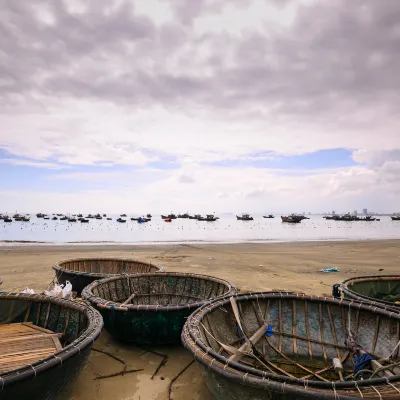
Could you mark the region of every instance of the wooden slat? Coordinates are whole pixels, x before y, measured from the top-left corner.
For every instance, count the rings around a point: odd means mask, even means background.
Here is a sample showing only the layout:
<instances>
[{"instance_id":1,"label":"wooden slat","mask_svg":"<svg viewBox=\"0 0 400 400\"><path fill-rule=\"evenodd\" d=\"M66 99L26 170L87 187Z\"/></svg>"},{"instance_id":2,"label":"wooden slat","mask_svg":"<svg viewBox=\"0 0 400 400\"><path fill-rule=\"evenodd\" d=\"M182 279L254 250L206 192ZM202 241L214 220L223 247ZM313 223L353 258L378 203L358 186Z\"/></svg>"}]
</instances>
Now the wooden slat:
<instances>
[{"instance_id":1,"label":"wooden slat","mask_svg":"<svg viewBox=\"0 0 400 400\"><path fill-rule=\"evenodd\" d=\"M324 358L325 362L327 361L326 346L325 348L324 342L325 338L324 337L323 320L323 316L322 305L320 302L319 307L319 314L320 332L321 342Z\"/></svg>"},{"instance_id":2,"label":"wooden slat","mask_svg":"<svg viewBox=\"0 0 400 400\"><path fill-rule=\"evenodd\" d=\"M14 324L6 324L0 325L0 374L29 365L33 364L50 356L58 351L63 350L59 338L63 334L57 334L49 330L35 326L30 323L16 323Z\"/></svg>"},{"instance_id":3,"label":"wooden slat","mask_svg":"<svg viewBox=\"0 0 400 400\"><path fill-rule=\"evenodd\" d=\"M378 314L376 317L375 328L374 337L371 345L372 345L370 352L373 353L375 349L378 337L380 325L380 317Z\"/></svg>"},{"instance_id":4,"label":"wooden slat","mask_svg":"<svg viewBox=\"0 0 400 400\"><path fill-rule=\"evenodd\" d=\"M283 332L283 326L282 309L282 304L281 300L278 300L279 312L279 328L280 332ZM280 352L282 349L283 337L281 334L279 337L279 343L278 348Z\"/></svg>"},{"instance_id":5,"label":"wooden slat","mask_svg":"<svg viewBox=\"0 0 400 400\"><path fill-rule=\"evenodd\" d=\"M306 332L308 344L308 349L310 360L312 360L312 348L310 340L311 336L310 335L309 323L308 314L308 303L309 302L305 301L305 318Z\"/></svg>"},{"instance_id":6,"label":"wooden slat","mask_svg":"<svg viewBox=\"0 0 400 400\"><path fill-rule=\"evenodd\" d=\"M292 323L293 343L293 353L296 354L297 354L297 350L296 333L296 326L297 322L296 317L296 300L293 300L293 306L292 304L293 310Z\"/></svg>"},{"instance_id":7,"label":"wooden slat","mask_svg":"<svg viewBox=\"0 0 400 400\"><path fill-rule=\"evenodd\" d=\"M337 346L338 342L337 341L337 337L333 319L332 316L329 304L327 304L327 311L330 323L332 334L338 358L341 359L341 354L339 349Z\"/></svg>"}]
</instances>

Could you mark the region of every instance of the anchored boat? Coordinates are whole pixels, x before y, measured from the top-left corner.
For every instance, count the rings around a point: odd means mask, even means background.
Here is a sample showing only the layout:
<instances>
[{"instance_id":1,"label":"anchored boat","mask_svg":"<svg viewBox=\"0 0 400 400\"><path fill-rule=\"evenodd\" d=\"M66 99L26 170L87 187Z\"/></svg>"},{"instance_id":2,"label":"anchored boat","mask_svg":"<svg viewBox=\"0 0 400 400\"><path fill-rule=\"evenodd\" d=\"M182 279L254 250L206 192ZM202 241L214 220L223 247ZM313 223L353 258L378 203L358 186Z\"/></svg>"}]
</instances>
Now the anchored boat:
<instances>
[{"instance_id":1,"label":"anchored boat","mask_svg":"<svg viewBox=\"0 0 400 400\"><path fill-rule=\"evenodd\" d=\"M196 309L214 298L226 295L231 295L236 293L235 287L225 280L203 275L179 273L156 273L114 277L94 282L85 288L82 293L82 297L90 302L104 317L106 330L116 338L124 341L142 344L159 344L178 343L184 323L189 315Z\"/></svg>"}]
</instances>

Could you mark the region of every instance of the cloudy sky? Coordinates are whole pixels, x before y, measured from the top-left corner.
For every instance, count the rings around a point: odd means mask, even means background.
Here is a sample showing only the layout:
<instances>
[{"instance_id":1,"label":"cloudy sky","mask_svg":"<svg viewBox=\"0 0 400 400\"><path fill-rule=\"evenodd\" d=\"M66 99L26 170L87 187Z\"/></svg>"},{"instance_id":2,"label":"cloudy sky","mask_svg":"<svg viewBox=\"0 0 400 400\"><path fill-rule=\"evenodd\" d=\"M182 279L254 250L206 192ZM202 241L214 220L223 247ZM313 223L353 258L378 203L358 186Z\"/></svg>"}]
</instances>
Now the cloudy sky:
<instances>
[{"instance_id":1,"label":"cloudy sky","mask_svg":"<svg viewBox=\"0 0 400 400\"><path fill-rule=\"evenodd\" d=\"M28 0L3 0L0 11L0 211L66 211L142 212L197 211L235 212L352 210L364 208L390 212L400 210L400 1L396 0L135 0Z\"/></svg>"}]
</instances>

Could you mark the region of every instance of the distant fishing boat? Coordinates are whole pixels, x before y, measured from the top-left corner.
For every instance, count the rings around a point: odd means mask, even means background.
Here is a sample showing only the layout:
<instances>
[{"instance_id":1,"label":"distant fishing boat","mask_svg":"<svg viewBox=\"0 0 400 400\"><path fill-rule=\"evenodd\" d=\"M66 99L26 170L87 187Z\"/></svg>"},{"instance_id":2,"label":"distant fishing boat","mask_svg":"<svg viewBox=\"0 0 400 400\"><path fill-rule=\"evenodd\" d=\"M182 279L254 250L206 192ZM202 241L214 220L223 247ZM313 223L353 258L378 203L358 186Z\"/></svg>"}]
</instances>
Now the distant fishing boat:
<instances>
[{"instance_id":1,"label":"distant fishing boat","mask_svg":"<svg viewBox=\"0 0 400 400\"><path fill-rule=\"evenodd\" d=\"M240 216L236 215L237 220L248 221L254 220L253 219L253 217L248 214L243 214Z\"/></svg>"},{"instance_id":2,"label":"distant fishing boat","mask_svg":"<svg viewBox=\"0 0 400 400\"><path fill-rule=\"evenodd\" d=\"M300 223L301 221L302 220L295 215L290 215L288 216L281 216L282 222L289 223Z\"/></svg>"},{"instance_id":3,"label":"distant fishing boat","mask_svg":"<svg viewBox=\"0 0 400 400\"><path fill-rule=\"evenodd\" d=\"M118 217L117 222L122 223L126 223L126 220L122 219L123 218L119 218Z\"/></svg>"},{"instance_id":4,"label":"distant fishing boat","mask_svg":"<svg viewBox=\"0 0 400 400\"><path fill-rule=\"evenodd\" d=\"M165 220L166 219L177 219L177 216L174 214L170 214L166 216L165 215L161 215L161 218Z\"/></svg>"},{"instance_id":5,"label":"distant fishing boat","mask_svg":"<svg viewBox=\"0 0 400 400\"><path fill-rule=\"evenodd\" d=\"M176 217L178 218L182 218L187 219L189 218L189 214L187 213L183 213L185 214L180 214Z\"/></svg>"},{"instance_id":6,"label":"distant fishing boat","mask_svg":"<svg viewBox=\"0 0 400 400\"><path fill-rule=\"evenodd\" d=\"M6 216L3 218L4 222L10 223L14 221L10 218L11 217Z\"/></svg>"},{"instance_id":7,"label":"distant fishing boat","mask_svg":"<svg viewBox=\"0 0 400 400\"><path fill-rule=\"evenodd\" d=\"M55 216L51 219L54 220L58 220L58 217Z\"/></svg>"},{"instance_id":8,"label":"distant fishing boat","mask_svg":"<svg viewBox=\"0 0 400 400\"><path fill-rule=\"evenodd\" d=\"M112 220L112 218L108 217L107 216L107 220Z\"/></svg>"},{"instance_id":9,"label":"distant fishing boat","mask_svg":"<svg viewBox=\"0 0 400 400\"><path fill-rule=\"evenodd\" d=\"M263 216L263 218L265 218L270 219L275 218L274 215L270 214L266 216Z\"/></svg>"},{"instance_id":10,"label":"distant fishing boat","mask_svg":"<svg viewBox=\"0 0 400 400\"><path fill-rule=\"evenodd\" d=\"M35 217L40 218L44 218L45 216L45 214L39 213L35 215L37 216Z\"/></svg>"},{"instance_id":11,"label":"distant fishing boat","mask_svg":"<svg viewBox=\"0 0 400 400\"><path fill-rule=\"evenodd\" d=\"M80 217L80 222L83 223L89 223L89 219L81 218Z\"/></svg>"},{"instance_id":12,"label":"distant fishing boat","mask_svg":"<svg viewBox=\"0 0 400 400\"><path fill-rule=\"evenodd\" d=\"M64 216L59 219L61 220L68 220L68 217Z\"/></svg>"},{"instance_id":13,"label":"distant fishing boat","mask_svg":"<svg viewBox=\"0 0 400 400\"><path fill-rule=\"evenodd\" d=\"M211 215L206 215L206 217L202 217L198 218L198 221L207 221L211 222L215 221L219 219L219 217L215 217L214 215L210 214Z\"/></svg>"},{"instance_id":14,"label":"distant fishing boat","mask_svg":"<svg viewBox=\"0 0 400 400\"><path fill-rule=\"evenodd\" d=\"M75 218L68 218L68 222L77 222L77 219Z\"/></svg>"},{"instance_id":15,"label":"distant fishing boat","mask_svg":"<svg viewBox=\"0 0 400 400\"><path fill-rule=\"evenodd\" d=\"M394 214L396 215L392 215L391 218L393 221L400 221L400 214Z\"/></svg>"},{"instance_id":16,"label":"distant fishing boat","mask_svg":"<svg viewBox=\"0 0 400 400\"><path fill-rule=\"evenodd\" d=\"M148 218L152 218L152 215L151 214L147 214L146 217Z\"/></svg>"},{"instance_id":17,"label":"distant fishing boat","mask_svg":"<svg viewBox=\"0 0 400 400\"><path fill-rule=\"evenodd\" d=\"M127 217L127 214L121 214L120 217Z\"/></svg>"}]
</instances>

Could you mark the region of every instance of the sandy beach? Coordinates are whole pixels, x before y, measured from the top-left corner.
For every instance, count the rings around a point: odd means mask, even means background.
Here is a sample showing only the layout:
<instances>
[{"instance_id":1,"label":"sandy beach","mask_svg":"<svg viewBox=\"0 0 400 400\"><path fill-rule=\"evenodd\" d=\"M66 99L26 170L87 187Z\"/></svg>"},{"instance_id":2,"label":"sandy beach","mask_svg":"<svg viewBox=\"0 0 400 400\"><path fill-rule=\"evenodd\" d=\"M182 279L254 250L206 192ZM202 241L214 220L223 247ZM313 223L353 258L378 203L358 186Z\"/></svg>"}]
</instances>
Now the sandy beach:
<instances>
[{"instance_id":1,"label":"sandy beach","mask_svg":"<svg viewBox=\"0 0 400 400\"><path fill-rule=\"evenodd\" d=\"M331 285L353 276L397 273L400 259L400 240L383 240L379 241L339 242L309 242L269 244L171 245L126 246L122 245L48 246L0 246L0 277L4 280L2 291L17 291L29 287L41 292L52 280L54 275L51 266L57 261L69 258L99 256L134 258L155 263L170 271L192 272L217 276L228 280L235 284L241 292L252 291L285 290L325 296L331 296ZM166 400L168 396L168 387L171 381L191 360L190 354L180 345L150 349L168 356L168 361L152 380L151 376L162 359L158 356L138 347L115 342L104 330L94 347L115 354L126 362L129 369L139 369L143 370L128 375L99 380L93 379L100 374L111 374L120 370L120 364L102 353L92 352L84 370L65 398L73 400L105 399L126 400ZM212 400L200 373L198 367L194 364L173 383L171 400ZM320 273L321 268L336 267L341 271L337 273Z\"/></svg>"}]
</instances>

